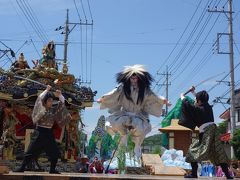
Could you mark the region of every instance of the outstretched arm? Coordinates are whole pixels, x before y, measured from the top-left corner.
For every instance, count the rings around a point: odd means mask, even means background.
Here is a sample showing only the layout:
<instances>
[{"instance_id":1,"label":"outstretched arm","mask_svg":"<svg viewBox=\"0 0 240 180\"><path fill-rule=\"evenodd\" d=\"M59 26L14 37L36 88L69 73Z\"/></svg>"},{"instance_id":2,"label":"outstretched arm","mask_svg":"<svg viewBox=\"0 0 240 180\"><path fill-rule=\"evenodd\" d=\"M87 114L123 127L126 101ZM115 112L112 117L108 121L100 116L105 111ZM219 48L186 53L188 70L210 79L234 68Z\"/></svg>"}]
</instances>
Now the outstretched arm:
<instances>
[{"instance_id":1,"label":"outstretched arm","mask_svg":"<svg viewBox=\"0 0 240 180\"><path fill-rule=\"evenodd\" d=\"M119 107L119 103L122 90L122 89L121 85L120 87L116 88L110 92L104 95L96 101L99 103L100 103L100 109L107 109L105 108L111 109L115 109L118 105Z\"/></svg>"},{"instance_id":2,"label":"outstretched arm","mask_svg":"<svg viewBox=\"0 0 240 180\"><path fill-rule=\"evenodd\" d=\"M46 90L43 91L38 97L35 103L32 115L32 119L34 124L35 124L44 116L46 112L46 108L43 106L42 101L42 100L47 93L48 92L51 90L51 86L49 85L48 84Z\"/></svg>"}]
</instances>

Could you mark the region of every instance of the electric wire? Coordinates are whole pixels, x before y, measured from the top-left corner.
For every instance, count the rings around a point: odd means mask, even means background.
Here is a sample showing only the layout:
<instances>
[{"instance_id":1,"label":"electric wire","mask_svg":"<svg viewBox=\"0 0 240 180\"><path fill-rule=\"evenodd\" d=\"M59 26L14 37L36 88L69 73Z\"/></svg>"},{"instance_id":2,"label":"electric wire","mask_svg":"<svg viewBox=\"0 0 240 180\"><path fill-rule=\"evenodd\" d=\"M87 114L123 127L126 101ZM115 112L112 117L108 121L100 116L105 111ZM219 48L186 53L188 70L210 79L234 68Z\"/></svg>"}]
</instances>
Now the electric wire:
<instances>
[{"instance_id":1,"label":"electric wire","mask_svg":"<svg viewBox=\"0 0 240 180\"><path fill-rule=\"evenodd\" d=\"M29 11L33 18L36 23L36 24L38 27L40 31L44 37L47 42L48 40L49 39L45 30L37 17L31 6L28 1L29 0L23 0L23 3L24 1L27 8L28 6Z\"/></svg>"},{"instance_id":2,"label":"electric wire","mask_svg":"<svg viewBox=\"0 0 240 180\"><path fill-rule=\"evenodd\" d=\"M90 6L89 0L87 0L89 11L92 22L93 20L93 18Z\"/></svg>"},{"instance_id":3,"label":"electric wire","mask_svg":"<svg viewBox=\"0 0 240 180\"><path fill-rule=\"evenodd\" d=\"M35 20L33 16L30 11L30 10L26 4L24 0L19 0L22 5L22 8L21 8L25 13L27 16L25 16L29 21L29 22L32 26L33 27L34 27L36 31L41 37L45 44L46 42L47 44L47 40L44 36L41 30ZM17 0L16 0L17 2L19 1Z\"/></svg>"},{"instance_id":4,"label":"electric wire","mask_svg":"<svg viewBox=\"0 0 240 180\"><path fill-rule=\"evenodd\" d=\"M24 8L25 7L21 5L18 0L16 0L18 6L29 23L30 24L37 35L42 42L45 43L44 39L41 34L40 34L38 30L33 23L30 18L29 14L26 13Z\"/></svg>"},{"instance_id":5,"label":"electric wire","mask_svg":"<svg viewBox=\"0 0 240 180\"><path fill-rule=\"evenodd\" d=\"M87 21L87 19L84 7L82 0L80 0L82 9L85 19L86 23Z\"/></svg>"},{"instance_id":6,"label":"electric wire","mask_svg":"<svg viewBox=\"0 0 240 180\"><path fill-rule=\"evenodd\" d=\"M206 13L205 9L209 6L209 1L208 1L205 6L205 7L197 21L189 36L188 37L183 46L175 57L171 64L170 63L169 68L170 72L172 68L176 62L180 57L186 48L190 41L193 37L193 33L194 34L201 23L201 22L203 19ZM209 14L208 18L210 16ZM212 2L211 0L211 2L210 5ZM190 54L190 49L189 52Z\"/></svg>"},{"instance_id":7,"label":"electric wire","mask_svg":"<svg viewBox=\"0 0 240 180\"><path fill-rule=\"evenodd\" d=\"M77 0L74 0L75 9L76 9L78 16L80 24L80 50L81 48L80 57L81 71L81 83L83 80L83 54L82 39L82 20L77 6L76 1Z\"/></svg>"},{"instance_id":8,"label":"electric wire","mask_svg":"<svg viewBox=\"0 0 240 180\"><path fill-rule=\"evenodd\" d=\"M159 69L158 69L156 74L158 74L162 67L165 66L165 65L168 61L170 58L170 57L173 53L176 48L179 44L181 40L188 28L193 19L197 12L201 3L203 2L201 1L200 0L194 12L185 28L177 42L172 50L166 59L164 60Z\"/></svg>"},{"instance_id":9,"label":"electric wire","mask_svg":"<svg viewBox=\"0 0 240 180\"><path fill-rule=\"evenodd\" d=\"M171 81L175 81L178 77L179 79L179 77L187 68L192 62L195 58L198 53L202 47L203 44L206 40L210 34L210 33L215 25L217 21L220 16L220 14L219 14L213 24L209 31L208 30L207 34L202 42L202 43L199 47L198 49L192 57L186 64L182 70L182 71L178 73L174 79Z\"/></svg>"}]
</instances>

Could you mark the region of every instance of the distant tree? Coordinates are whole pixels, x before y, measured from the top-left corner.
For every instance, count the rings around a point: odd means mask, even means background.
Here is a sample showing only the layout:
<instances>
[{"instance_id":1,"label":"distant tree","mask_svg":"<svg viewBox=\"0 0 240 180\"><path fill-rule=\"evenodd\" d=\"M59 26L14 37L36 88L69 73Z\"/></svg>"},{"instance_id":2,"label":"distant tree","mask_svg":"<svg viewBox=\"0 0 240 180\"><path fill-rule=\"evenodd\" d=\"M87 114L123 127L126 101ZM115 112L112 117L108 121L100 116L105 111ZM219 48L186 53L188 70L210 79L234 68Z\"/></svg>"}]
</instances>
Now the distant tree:
<instances>
[{"instance_id":1,"label":"distant tree","mask_svg":"<svg viewBox=\"0 0 240 180\"><path fill-rule=\"evenodd\" d=\"M161 154L161 150L160 146L155 146L154 151L153 149L153 154Z\"/></svg>"},{"instance_id":2,"label":"distant tree","mask_svg":"<svg viewBox=\"0 0 240 180\"><path fill-rule=\"evenodd\" d=\"M228 125L228 121L224 121L224 122L219 123L217 130L219 133L220 134L225 134L227 131Z\"/></svg>"},{"instance_id":3,"label":"distant tree","mask_svg":"<svg viewBox=\"0 0 240 180\"><path fill-rule=\"evenodd\" d=\"M231 141L232 142L230 142L233 147L235 155L238 160L240 160L240 129L236 129L234 132L233 137Z\"/></svg>"}]
</instances>

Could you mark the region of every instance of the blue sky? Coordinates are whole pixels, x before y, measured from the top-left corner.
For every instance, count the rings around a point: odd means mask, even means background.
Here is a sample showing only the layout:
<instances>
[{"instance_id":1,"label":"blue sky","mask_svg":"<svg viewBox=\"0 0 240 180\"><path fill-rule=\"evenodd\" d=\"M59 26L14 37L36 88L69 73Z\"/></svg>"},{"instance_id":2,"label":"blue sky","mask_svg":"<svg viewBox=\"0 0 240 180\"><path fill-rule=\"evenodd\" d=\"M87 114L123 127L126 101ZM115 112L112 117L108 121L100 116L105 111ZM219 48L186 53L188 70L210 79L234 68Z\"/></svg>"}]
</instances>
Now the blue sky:
<instances>
[{"instance_id":1,"label":"blue sky","mask_svg":"<svg viewBox=\"0 0 240 180\"><path fill-rule=\"evenodd\" d=\"M149 72L152 74L159 83L164 83L164 76L157 75L157 72L164 73L168 64L171 74L170 79L171 85L169 88L169 99L174 105L179 97L180 93L185 91L192 85L196 85L202 81L212 76L221 74L197 87L197 91L205 89L208 90L216 84L216 80L221 80L229 71L229 56L218 54L212 50L217 48L213 45L217 38L217 33L223 32L227 33L227 19L224 13L209 13L206 8L209 4L211 8L218 4L219 9L225 4L225 10L227 10L226 0L200 0L175 0L168 1L158 0L89 0L92 16L94 23L92 36L90 26L85 32L85 26L82 26L83 47L81 48L81 39L80 28L76 27L71 33L69 39L68 64L71 73L78 77L82 76L82 80L91 81L90 87L98 92L95 100L105 93L110 91L117 85L114 78L116 73L122 70L123 66L137 64L144 64ZM69 14L70 22L79 22L79 18L73 0L36 0L32 1L28 0L1 0L0 5L1 25L0 36L0 40L15 51L19 49L26 40L29 41L20 49L19 53L23 51L31 67L31 59L39 59L39 55L44 44L30 25L17 3L28 3L31 7L42 26L43 32L48 40L53 40L56 42L63 42L64 36L53 30L59 26L63 26L65 21L66 13L66 9L70 9ZM94 128L98 118L102 114L107 115L107 111L100 111L98 104L94 103L93 108L87 108L83 114L84 122L87 126L85 130L89 135ZM239 15L240 8L237 0L233 0L234 20L234 50L235 66L239 61L239 39L240 32ZM229 88L224 84L220 84L210 91L211 102L214 98L222 95ZM158 133L158 129L162 118L157 118L151 117L151 123L154 128L150 134ZM214 104L215 121L219 122L218 116L225 110L222 104ZM228 51L228 43L227 36L220 37L220 51ZM91 22L91 15L88 6L88 0L82 0L88 22ZM154 90L157 94L165 96L165 87L158 87L153 83ZM83 22L85 22L84 14L82 9L80 0L75 0L78 9ZM63 58L63 50L62 46L57 46L57 58ZM1 67L5 63L5 68L9 68L9 64L4 58L0 60ZM239 66L235 71L235 82L239 81ZM89 43L86 50L85 41L91 42L92 37L92 54ZM37 53L29 39L31 39L34 43L38 52ZM229 81L229 76L224 80ZM1 44L0 48L5 49ZM228 93L225 97L229 97ZM178 41L181 36L183 37Z\"/></svg>"}]
</instances>

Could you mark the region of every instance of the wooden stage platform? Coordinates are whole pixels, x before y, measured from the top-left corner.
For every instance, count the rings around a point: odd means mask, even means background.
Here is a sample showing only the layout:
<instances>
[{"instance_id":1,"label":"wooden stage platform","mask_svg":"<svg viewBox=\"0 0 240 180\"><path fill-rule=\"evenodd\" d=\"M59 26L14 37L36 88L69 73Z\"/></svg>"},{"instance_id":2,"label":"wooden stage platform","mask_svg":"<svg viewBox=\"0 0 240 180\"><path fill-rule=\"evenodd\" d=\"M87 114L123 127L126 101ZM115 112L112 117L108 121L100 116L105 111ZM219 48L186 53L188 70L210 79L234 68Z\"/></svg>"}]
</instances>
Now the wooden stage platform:
<instances>
[{"instance_id":1,"label":"wooden stage platform","mask_svg":"<svg viewBox=\"0 0 240 180\"><path fill-rule=\"evenodd\" d=\"M157 180L162 179L171 180L180 179L184 179L183 177L175 176L164 176L144 175L132 175L106 174L95 174L71 173L51 174L47 172L32 172L29 171L22 173L9 172L8 174L4 174L0 175L0 180L111 180L121 180L119 179L128 180Z\"/></svg>"},{"instance_id":2,"label":"wooden stage platform","mask_svg":"<svg viewBox=\"0 0 240 180\"><path fill-rule=\"evenodd\" d=\"M126 180L176 180L187 180L182 176L165 176L145 175L128 175L108 174L92 174L72 173L51 174L47 172L40 172L42 173L36 172L29 172L19 173L9 172L9 174L1 174L0 176L0 180L121 180L119 179ZM221 178L213 177L214 178L206 177L199 177L200 180L214 179L217 180L223 180L227 179L225 177ZM234 179L238 179L240 178L236 178Z\"/></svg>"}]
</instances>

